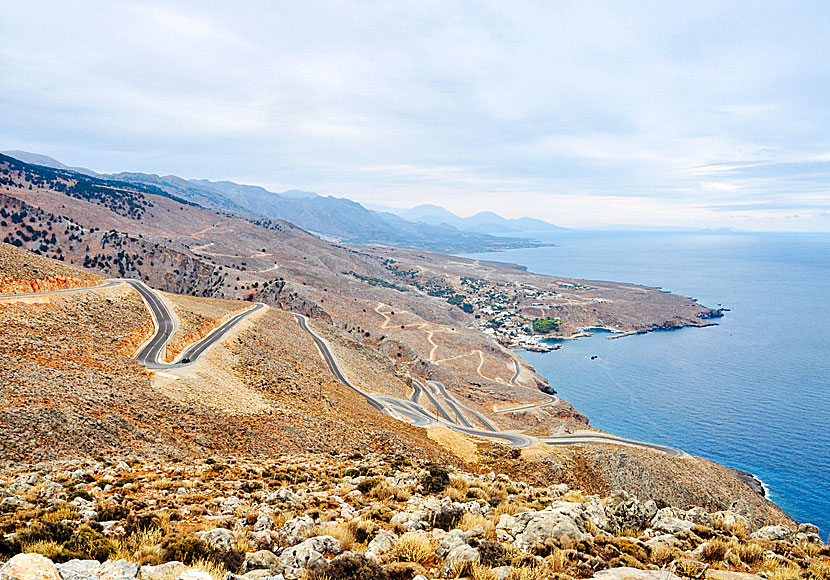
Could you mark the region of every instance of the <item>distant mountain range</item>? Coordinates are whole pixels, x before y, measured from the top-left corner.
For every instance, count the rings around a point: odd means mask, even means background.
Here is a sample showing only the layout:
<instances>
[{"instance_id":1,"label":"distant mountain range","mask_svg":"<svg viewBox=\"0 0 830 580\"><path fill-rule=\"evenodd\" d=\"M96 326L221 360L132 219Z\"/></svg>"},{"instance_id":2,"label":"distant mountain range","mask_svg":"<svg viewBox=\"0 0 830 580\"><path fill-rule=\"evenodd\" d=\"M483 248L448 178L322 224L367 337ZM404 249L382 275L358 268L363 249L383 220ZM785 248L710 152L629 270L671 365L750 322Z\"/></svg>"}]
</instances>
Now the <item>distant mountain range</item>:
<instances>
[{"instance_id":1,"label":"distant mountain range","mask_svg":"<svg viewBox=\"0 0 830 580\"><path fill-rule=\"evenodd\" d=\"M102 174L83 168L70 167L48 156L16 150L3 153L24 162L57 169L73 171L101 179L147 185L206 208L263 219L282 219L327 238L350 243L373 243L446 252L473 252L543 245L532 236L564 229L534 218L507 219L491 212L482 212L465 219L438 206L427 204L396 212L373 211L352 200L297 190L275 193L258 186L244 185L228 181L188 180L172 175L162 176L151 174L129 172Z\"/></svg>"},{"instance_id":2,"label":"distant mountain range","mask_svg":"<svg viewBox=\"0 0 830 580\"><path fill-rule=\"evenodd\" d=\"M566 229L538 219L526 217L515 219L508 219L488 211L483 211L467 218L463 218L439 206L431 204L423 204L416 207L398 212L399 216L407 220L419 223L435 225L447 225L463 231L471 231L490 234L503 234L507 233L517 235L531 233L542 233L560 231Z\"/></svg>"}]
</instances>

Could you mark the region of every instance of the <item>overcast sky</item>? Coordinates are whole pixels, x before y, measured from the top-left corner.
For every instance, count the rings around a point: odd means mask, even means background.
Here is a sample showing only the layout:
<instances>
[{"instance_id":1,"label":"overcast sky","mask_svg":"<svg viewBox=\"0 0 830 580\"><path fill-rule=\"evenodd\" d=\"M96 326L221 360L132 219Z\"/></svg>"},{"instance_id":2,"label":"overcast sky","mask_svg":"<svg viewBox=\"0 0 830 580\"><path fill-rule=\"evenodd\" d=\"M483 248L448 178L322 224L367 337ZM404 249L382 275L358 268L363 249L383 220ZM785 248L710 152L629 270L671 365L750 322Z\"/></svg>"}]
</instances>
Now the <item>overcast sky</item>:
<instances>
[{"instance_id":1,"label":"overcast sky","mask_svg":"<svg viewBox=\"0 0 830 580\"><path fill-rule=\"evenodd\" d=\"M294 187L398 208L433 202L465 216L487 208L509 217L532 215L565 226L634 224L830 231L830 6L827 2L621 2L366 3L350 2L49 2L0 0L0 149L23 149L103 172L138 171L252 183L280 191Z\"/></svg>"}]
</instances>

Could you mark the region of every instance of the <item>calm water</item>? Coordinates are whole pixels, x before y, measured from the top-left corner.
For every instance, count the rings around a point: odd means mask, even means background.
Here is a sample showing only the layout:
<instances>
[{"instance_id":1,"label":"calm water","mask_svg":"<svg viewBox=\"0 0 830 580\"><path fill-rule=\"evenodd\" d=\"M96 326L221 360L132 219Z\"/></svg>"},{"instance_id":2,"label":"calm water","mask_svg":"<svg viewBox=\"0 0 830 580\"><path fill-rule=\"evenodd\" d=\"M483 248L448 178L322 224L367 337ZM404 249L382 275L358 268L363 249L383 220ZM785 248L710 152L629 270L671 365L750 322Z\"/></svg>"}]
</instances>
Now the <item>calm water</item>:
<instances>
[{"instance_id":1,"label":"calm water","mask_svg":"<svg viewBox=\"0 0 830 580\"><path fill-rule=\"evenodd\" d=\"M544 375L565 399L590 418L592 425L622 436L666 444L756 474L768 486L772 499L797 520L819 524L825 538L830 531L830 296L830 235L782 234L592 233L566 233L549 239L560 247L508 251L474 256L523 264L533 271L564 276L621 281L656 286L699 299L703 305L731 308L715 327L686 329L607 340L607 332L577 341L567 341L561 350L545 354L522 352L522 356Z\"/></svg>"}]
</instances>

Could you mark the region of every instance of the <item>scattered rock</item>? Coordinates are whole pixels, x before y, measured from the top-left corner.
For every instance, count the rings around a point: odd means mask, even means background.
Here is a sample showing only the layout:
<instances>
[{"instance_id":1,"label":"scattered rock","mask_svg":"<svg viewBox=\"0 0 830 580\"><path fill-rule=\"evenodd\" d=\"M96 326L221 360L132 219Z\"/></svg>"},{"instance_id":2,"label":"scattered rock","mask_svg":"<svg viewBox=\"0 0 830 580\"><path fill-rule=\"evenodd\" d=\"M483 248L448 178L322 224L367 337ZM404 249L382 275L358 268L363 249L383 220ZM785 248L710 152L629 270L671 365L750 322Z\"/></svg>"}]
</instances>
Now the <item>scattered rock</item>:
<instances>
[{"instance_id":1,"label":"scattered rock","mask_svg":"<svg viewBox=\"0 0 830 580\"><path fill-rule=\"evenodd\" d=\"M16 555L0 568L0 579L5 580L62 580L57 568L53 562L40 554L28 553Z\"/></svg>"},{"instance_id":2,"label":"scattered rock","mask_svg":"<svg viewBox=\"0 0 830 580\"><path fill-rule=\"evenodd\" d=\"M457 566L462 566L479 561L480 555L477 549L465 543L454 547L447 555L441 571L441 577L447 577L457 571Z\"/></svg>"},{"instance_id":3,"label":"scattered rock","mask_svg":"<svg viewBox=\"0 0 830 580\"><path fill-rule=\"evenodd\" d=\"M175 580L183 572L188 568L183 563L174 561L155 566L142 566L141 571L141 580Z\"/></svg>"},{"instance_id":4,"label":"scattered rock","mask_svg":"<svg viewBox=\"0 0 830 580\"><path fill-rule=\"evenodd\" d=\"M793 534L792 530L780 525L770 525L762 528L751 534L750 538L758 539L781 540L789 540Z\"/></svg>"},{"instance_id":5,"label":"scattered rock","mask_svg":"<svg viewBox=\"0 0 830 580\"><path fill-rule=\"evenodd\" d=\"M288 580L298 579L304 569L315 569L325 564L324 554L338 555L342 552L339 542L331 536L317 536L306 540L295 546L286 549L280 554L281 571Z\"/></svg>"},{"instance_id":6,"label":"scattered rock","mask_svg":"<svg viewBox=\"0 0 830 580\"><path fill-rule=\"evenodd\" d=\"M243 574L255 570L266 570L276 572L280 571L280 559L272 552L268 550L260 550L256 552L246 554L241 570Z\"/></svg>"},{"instance_id":7,"label":"scattered rock","mask_svg":"<svg viewBox=\"0 0 830 580\"><path fill-rule=\"evenodd\" d=\"M364 554L368 557L377 559L378 556L385 554L391 551L397 543L399 538L395 533L385 530L381 530L377 534L369 543Z\"/></svg>"},{"instance_id":8,"label":"scattered rock","mask_svg":"<svg viewBox=\"0 0 830 580\"><path fill-rule=\"evenodd\" d=\"M131 563L123 560L109 560L103 563L100 570L99 575L99 580L128 580L138 578L140 574L140 565L136 563Z\"/></svg>"},{"instance_id":9,"label":"scattered rock","mask_svg":"<svg viewBox=\"0 0 830 580\"><path fill-rule=\"evenodd\" d=\"M195 536L201 539L211 546L219 550L226 551L232 549L234 541L234 536L231 530L224 528L216 528L212 530L204 532L197 532Z\"/></svg>"},{"instance_id":10,"label":"scattered rock","mask_svg":"<svg viewBox=\"0 0 830 580\"><path fill-rule=\"evenodd\" d=\"M610 568L596 573L593 578L596 580L681 580L681 578L665 570L645 570L628 567L621 567L617 568Z\"/></svg>"}]
</instances>

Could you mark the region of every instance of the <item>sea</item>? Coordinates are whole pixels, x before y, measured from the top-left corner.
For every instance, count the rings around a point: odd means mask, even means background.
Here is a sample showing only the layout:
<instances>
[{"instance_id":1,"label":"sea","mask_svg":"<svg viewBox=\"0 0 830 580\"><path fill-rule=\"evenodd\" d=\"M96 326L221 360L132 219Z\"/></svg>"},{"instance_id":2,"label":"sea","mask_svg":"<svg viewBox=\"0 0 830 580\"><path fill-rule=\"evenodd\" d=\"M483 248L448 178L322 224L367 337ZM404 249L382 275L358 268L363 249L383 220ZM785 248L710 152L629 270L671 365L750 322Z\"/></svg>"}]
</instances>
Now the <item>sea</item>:
<instances>
[{"instance_id":1,"label":"sea","mask_svg":"<svg viewBox=\"0 0 830 580\"><path fill-rule=\"evenodd\" d=\"M538 273L588 279L638 283L697 298L704 306L729 308L713 327L661 331L609 340L610 332L597 331L589 338L563 341L562 349L547 353L520 351L521 356L547 378L561 396L590 419L590 424L619 436L668 445L754 474L768 490L768 496L797 521L818 524L825 539L830 533L830 234L688 232L601 232L567 231L536 237L557 246L468 255L477 258L521 264Z\"/></svg>"}]
</instances>

